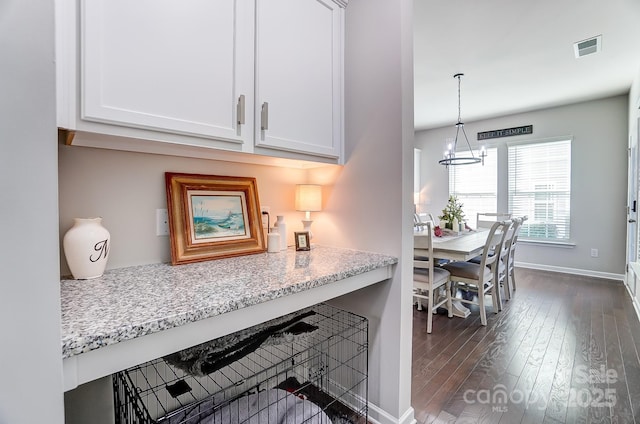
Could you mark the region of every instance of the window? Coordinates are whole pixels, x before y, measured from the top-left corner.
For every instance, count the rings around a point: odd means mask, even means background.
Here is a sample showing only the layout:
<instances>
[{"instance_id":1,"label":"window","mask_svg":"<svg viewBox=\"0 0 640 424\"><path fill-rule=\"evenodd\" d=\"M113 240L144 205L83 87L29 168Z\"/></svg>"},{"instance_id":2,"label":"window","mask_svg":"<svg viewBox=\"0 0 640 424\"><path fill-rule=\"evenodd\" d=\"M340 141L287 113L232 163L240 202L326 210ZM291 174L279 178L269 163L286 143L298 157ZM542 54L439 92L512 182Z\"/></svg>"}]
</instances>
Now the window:
<instances>
[{"instance_id":1,"label":"window","mask_svg":"<svg viewBox=\"0 0 640 424\"><path fill-rule=\"evenodd\" d=\"M533 240L562 241L568 241L570 237L571 140L540 142L508 146L508 195L509 211L515 216L527 215L529 219L523 225L519 236Z\"/></svg>"},{"instance_id":2,"label":"window","mask_svg":"<svg viewBox=\"0 0 640 424\"><path fill-rule=\"evenodd\" d=\"M463 205L463 209L467 223L474 229L477 225L476 221L478 212L495 212L497 209L497 148L488 148L484 166L480 165L461 165L449 167L449 193L458 197L458 199ZM479 152L474 151L475 156L479 154Z\"/></svg>"}]
</instances>

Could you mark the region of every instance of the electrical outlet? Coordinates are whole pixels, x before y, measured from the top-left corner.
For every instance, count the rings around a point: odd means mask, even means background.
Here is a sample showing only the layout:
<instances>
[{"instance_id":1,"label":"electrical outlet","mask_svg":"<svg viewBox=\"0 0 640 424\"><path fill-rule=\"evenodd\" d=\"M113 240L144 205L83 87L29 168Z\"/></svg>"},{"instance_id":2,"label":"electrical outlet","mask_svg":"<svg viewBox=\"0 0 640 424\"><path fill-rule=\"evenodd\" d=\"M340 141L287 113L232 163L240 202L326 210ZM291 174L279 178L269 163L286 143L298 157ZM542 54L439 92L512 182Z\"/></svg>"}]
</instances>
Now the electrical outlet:
<instances>
[{"instance_id":1,"label":"electrical outlet","mask_svg":"<svg viewBox=\"0 0 640 424\"><path fill-rule=\"evenodd\" d=\"M599 256L599 252L597 248L592 248L591 251L591 257L596 258Z\"/></svg>"},{"instance_id":2,"label":"electrical outlet","mask_svg":"<svg viewBox=\"0 0 640 424\"><path fill-rule=\"evenodd\" d=\"M169 236L168 210L167 209L156 209L156 236Z\"/></svg>"},{"instance_id":3,"label":"electrical outlet","mask_svg":"<svg viewBox=\"0 0 640 424\"><path fill-rule=\"evenodd\" d=\"M269 219L270 207L268 206L261 206L262 227L264 229L269 229Z\"/></svg>"}]
</instances>

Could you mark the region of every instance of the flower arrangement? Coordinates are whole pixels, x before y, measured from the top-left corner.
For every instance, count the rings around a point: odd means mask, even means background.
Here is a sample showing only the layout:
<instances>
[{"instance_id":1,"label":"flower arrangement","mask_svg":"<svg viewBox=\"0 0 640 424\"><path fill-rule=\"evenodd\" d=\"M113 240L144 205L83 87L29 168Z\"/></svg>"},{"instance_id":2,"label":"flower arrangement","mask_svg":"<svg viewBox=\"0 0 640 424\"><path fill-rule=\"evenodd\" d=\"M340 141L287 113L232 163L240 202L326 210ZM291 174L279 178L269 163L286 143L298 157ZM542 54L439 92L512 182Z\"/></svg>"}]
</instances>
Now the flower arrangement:
<instances>
[{"instance_id":1,"label":"flower arrangement","mask_svg":"<svg viewBox=\"0 0 640 424\"><path fill-rule=\"evenodd\" d=\"M444 221L448 224L450 224L446 226L449 227L453 224L455 218L461 224L465 215L462 210L463 204L459 202L457 196L451 195L446 206L442 211L442 215L438 218L443 221Z\"/></svg>"}]
</instances>

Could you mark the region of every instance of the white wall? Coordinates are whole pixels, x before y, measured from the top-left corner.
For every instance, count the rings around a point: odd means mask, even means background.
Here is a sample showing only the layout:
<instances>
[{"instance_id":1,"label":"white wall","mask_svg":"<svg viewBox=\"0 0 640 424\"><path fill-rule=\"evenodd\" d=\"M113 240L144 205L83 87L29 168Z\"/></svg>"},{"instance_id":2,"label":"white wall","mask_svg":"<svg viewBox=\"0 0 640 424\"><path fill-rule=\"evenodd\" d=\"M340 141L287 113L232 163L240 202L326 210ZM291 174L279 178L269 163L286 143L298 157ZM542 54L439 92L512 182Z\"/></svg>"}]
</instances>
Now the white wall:
<instances>
[{"instance_id":1,"label":"white wall","mask_svg":"<svg viewBox=\"0 0 640 424\"><path fill-rule=\"evenodd\" d=\"M284 211L290 232L303 216L293 210L294 184L307 181L324 184L324 211L313 214L313 242L385 253L403 258L392 280L335 300L335 304L370 318L369 400L379 407L371 411L372 417L384 423L409 422L414 418L410 405L411 369L411 289L413 141L412 55L411 0L350 0L346 12L346 149L347 161L344 167L327 166L307 171L292 169L74 147L60 146L60 230L62 235L71 225L73 216L101 216L112 237L109 268L169 260L168 237L155 237L155 209L166 207L163 172L177 171L257 177L261 204L271 206L272 214ZM66 271L66 263L61 259L62 269Z\"/></svg>"},{"instance_id":2,"label":"white wall","mask_svg":"<svg viewBox=\"0 0 640 424\"><path fill-rule=\"evenodd\" d=\"M255 177L257 181L260 204L271 208L271 225L277 214L283 214L288 225L289 244L293 244L293 231L302 229L303 212L295 212L294 207L295 183L306 182L306 170L285 168L169 156L60 145L59 149L60 207L60 232L61 236L72 226L74 217L90 217L101 216L103 225L110 231L111 237L110 257L107 265L108 269L144 264L170 261L170 248L168 236L156 236L155 209L167 209L164 172L180 172L235 176ZM65 258L61 256L61 268L63 276L69 273ZM330 191L330 184L326 189Z\"/></svg>"},{"instance_id":3,"label":"white wall","mask_svg":"<svg viewBox=\"0 0 640 424\"><path fill-rule=\"evenodd\" d=\"M60 306L58 268L57 177L54 72L54 43L53 1L3 0L0 6L0 157L0 264L0 424L63 423L62 369L60 334Z\"/></svg>"},{"instance_id":4,"label":"white wall","mask_svg":"<svg viewBox=\"0 0 640 424\"><path fill-rule=\"evenodd\" d=\"M509 141L532 140L569 135L573 136L572 161L571 240L577 245L572 248L565 248L526 244L520 244L517 261L550 267L560 267L576 270L586 270L595 275L618 276L624 274L625 259L627 162L628 95L614 97L464 124L471 142L475 140L477 132L533 124L533 135L497 139L492 142L502 145ZM439 214L446 203L448 189L448 175L445 167L436 163L442 155L445 138L451 138L455 130L452 126L416 132L416 147L422 149L422 171L423 185L420 208ZM598 248L599 258L590 258L590 248Z\"/></svg>"},{"instance_id":5,"label":"white wall","mask_svg":"<svg viewBox=\"0 0 640 424\"><path fill-rule=\"evenodd\" d=\"M637 129L637 120L640 116L640 70L638 70L635 77L630 90L629 97L629 131L632 135Z\"/></svg>"},{"instance_id":6,"label":"white wall","mask_svg":"<svg viewBox=\"0 0 640 424\"><path fill-rule=\"evenodd\" d=\"M368 317L374 330L370 337L370 374L369 395L371 400L386 411L391 417L380 416L371 410L373 418L382 422L403 420L407 422L413 419L413 411L410 407L411 363L411 326L412 249L413 131L412 1L351 0L347 9L346 38L346 133L348 162L336 181L328 210L341 225L324 229L331 232L331 239L338 245L388 253L403 258L393 280L346 296L338 301L351 309Z\"/></svg>"},{"instance_id":7,"label":"white wall","mask_svg":"<svg viewBox=\"0 0 640 424\"><path fill-rule=\"evenodd\" d=\"M629 136L638 138L638 120L640 117L640 71L639 69L632 84L629 95L628 111L629 121Z\"/></svg>"}]
</instances>

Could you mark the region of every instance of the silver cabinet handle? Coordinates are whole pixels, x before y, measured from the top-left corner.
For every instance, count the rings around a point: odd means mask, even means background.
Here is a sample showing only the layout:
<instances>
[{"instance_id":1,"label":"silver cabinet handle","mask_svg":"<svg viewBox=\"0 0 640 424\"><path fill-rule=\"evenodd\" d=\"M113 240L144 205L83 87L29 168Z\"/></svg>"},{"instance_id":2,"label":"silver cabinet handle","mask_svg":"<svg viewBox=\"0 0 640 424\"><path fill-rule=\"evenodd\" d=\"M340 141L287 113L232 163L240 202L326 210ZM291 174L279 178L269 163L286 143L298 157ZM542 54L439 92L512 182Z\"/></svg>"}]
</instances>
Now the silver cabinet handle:
<instances>
[{"instance_id":1,"label":"silver cabinet handle","mask_svg":"<svg viewBox=\"0 0 640 424\"><path fill-rule=\"evenodd\" d=\"M268 130L268 102L264 102L262 105L261 114L261 129L264 130Z\"/></svg>"},{"instance_id":2,"label":"silver cabinet handle","mask_svg":"<svg viewBox=\"0 0 640 424\"><path fill-rule=\"evenodd\" d=\"M237 108L237 123L240 125L245 124L245 97L244 95L240 95L238 99Z\"/></svg>"}]
</instances>

